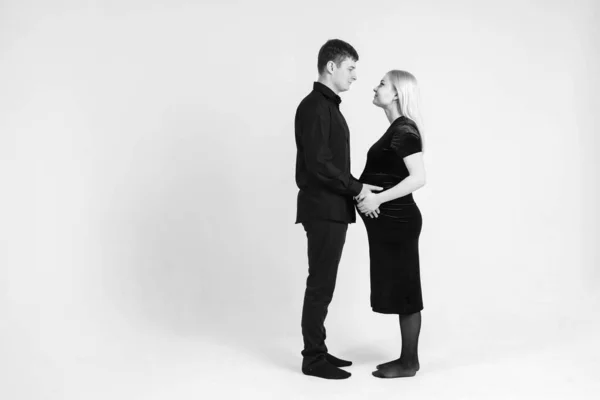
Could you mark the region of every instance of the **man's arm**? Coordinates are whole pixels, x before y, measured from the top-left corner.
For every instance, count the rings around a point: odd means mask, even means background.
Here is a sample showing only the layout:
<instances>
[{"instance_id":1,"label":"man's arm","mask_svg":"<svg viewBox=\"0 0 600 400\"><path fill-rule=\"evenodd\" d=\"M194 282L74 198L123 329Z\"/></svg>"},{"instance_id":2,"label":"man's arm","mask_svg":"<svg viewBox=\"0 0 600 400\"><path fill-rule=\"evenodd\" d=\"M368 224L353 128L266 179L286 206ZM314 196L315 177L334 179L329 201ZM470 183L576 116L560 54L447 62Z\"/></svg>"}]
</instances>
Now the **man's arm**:
<instances>
[{"instance_id":1,"label":"man's arm","mask_svg":"<svg viewBox=\"0 0 600 400\"><path fill-rule=\"evenodd\" d=\"M327 110L318 109L310 115L301 115L301 140L303 147L306 165L308 172L312 175L327 188L336 193L349 196L356 196L362 192L364 185L351 176L350 171L342 171L333 164L333 156L329 147L330 116Z\"/></svg>"}]
</instances>

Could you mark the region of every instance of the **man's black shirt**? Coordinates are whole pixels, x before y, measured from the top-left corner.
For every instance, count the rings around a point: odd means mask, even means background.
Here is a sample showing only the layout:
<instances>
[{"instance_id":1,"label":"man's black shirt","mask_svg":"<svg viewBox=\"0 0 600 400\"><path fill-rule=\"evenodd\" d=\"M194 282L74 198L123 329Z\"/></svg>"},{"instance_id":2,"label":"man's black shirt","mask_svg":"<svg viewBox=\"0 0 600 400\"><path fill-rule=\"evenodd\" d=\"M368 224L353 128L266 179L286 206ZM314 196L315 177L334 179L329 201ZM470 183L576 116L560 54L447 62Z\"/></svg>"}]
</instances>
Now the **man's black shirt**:
<instances>
[{"instance_id":1,"label":"man's black shirt","mask_svg":"<svg viewBox=\"0 0 600 400\"><path fill-rule=\"evenodd\" d=\"M359 194L363 186L350 173L350 162L349 128L339 109L341 98L325 85L315 82L311 93L302 100L297 110L295 120L295 137L297 150L296 169L296 182L299 189L298 198L296 223L314 220L330 220L348 223L356 221L353 197Z\"/></svg>"}]
</instances>

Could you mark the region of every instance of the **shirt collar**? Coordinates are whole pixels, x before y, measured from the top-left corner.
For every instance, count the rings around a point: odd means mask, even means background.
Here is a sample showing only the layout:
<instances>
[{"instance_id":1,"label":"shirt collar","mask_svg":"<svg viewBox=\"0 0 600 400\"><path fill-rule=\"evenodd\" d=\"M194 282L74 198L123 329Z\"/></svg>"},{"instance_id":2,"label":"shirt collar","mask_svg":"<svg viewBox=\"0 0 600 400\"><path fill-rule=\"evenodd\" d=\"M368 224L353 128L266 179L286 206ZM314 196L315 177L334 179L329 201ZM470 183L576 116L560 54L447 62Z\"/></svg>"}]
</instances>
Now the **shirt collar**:
<instances>
[{"instance_id":1,"label":"shirt collar","mask_svg":"<svg viewBox=\"0 0 600 400\"><path fill-rule=\"evenodd\" d=\"M323 94L324 96L332 101L338 105L341 103L341 98L330 89L330 88L323 84L319 82L314 82L313 89Z\"/></svg>"}]
</instances>

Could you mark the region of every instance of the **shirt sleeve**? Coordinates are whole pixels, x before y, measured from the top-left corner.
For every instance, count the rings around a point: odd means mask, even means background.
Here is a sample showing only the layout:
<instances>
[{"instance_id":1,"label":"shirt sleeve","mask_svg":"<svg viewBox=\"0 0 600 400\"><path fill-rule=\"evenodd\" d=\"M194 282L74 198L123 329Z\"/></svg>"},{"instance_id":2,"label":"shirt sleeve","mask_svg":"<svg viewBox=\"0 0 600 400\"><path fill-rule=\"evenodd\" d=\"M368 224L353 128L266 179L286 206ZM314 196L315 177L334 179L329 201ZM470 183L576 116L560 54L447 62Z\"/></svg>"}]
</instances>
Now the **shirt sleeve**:
<instances>
[{"instance_id":1,"label":"shirt sleeve","mask_svg":"<svg viewBox=\"0 0 600 400\"><path fill-rule=\"evenodd\" d=\"M422 151L422 144L420 136L417 130L411 127L404 126L397 129L393 134L390 147L392 148L399 157L403 158Z\"/></svg>"},{"instance_id":2,"label":"shirt sleeve","mask_svg":"<svg viewBox=\"0 0 600 400\"><path fill-rule=\"evenodd\" d=\"M362 184L351 176L350 171L344 171L337 167L333 162L333 156L329 146L330 118L329 111L325 109L319 108L313 112L305 114L301 116L303 126L301 140L304 150L305 164L309 173L315 178L325 187L334 192L342 195L355 196L361 192L362 188Z\"/></svg>"}]
</instances>

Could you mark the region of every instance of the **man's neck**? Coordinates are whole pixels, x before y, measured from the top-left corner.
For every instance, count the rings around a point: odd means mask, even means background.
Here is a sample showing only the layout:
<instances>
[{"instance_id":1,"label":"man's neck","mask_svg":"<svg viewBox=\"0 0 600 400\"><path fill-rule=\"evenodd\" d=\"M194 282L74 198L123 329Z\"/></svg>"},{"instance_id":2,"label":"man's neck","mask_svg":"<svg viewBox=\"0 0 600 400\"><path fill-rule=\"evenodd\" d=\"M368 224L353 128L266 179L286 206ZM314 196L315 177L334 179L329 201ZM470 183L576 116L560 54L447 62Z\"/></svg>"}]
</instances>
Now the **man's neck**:
<instances>
[{"instance_id":1,"label":"man's neck","mask_svg":"<svg viewBox=\"0 0 600 400\"><path fill-rule=\"evenodd\" d=\"M330 80L320 76L317 81L318 82L326 86L330 89L337 95L339 95L339 92L334 86L331 82Z\"/></svg>"}]
</instances>

